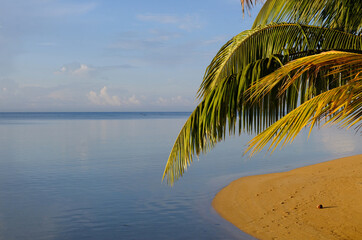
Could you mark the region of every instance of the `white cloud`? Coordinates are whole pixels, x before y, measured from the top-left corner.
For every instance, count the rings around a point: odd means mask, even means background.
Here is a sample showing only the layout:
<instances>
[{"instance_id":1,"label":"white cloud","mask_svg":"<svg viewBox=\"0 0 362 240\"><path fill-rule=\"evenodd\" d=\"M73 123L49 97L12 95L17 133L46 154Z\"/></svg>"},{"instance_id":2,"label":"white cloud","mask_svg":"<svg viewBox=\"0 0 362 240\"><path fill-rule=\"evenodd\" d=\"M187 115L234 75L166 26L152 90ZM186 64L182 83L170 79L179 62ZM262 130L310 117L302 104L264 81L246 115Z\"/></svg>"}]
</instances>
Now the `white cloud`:
<instances>
[{"instance_id":1,"label":"white cloud","mask_svg":"<svg viewBox=\"0 0 362 240\"><path fill-rule=\"evenodd\" d=\"M84 64L81 64L79 68L73 71L73 74L79 75L86 74L90 71L93 71L91 70L93 69L88 66Z\"/></svg>"},{"instance_id":2,"label":"white cloud","mask_svg":"<svg viewBox=\"0 0 362 240\"><path fill-rule=\"evenodd\" d=\"M108 90L106 86L104 86L100 91L98 95L95 91L90 91L87 96L89 101L90 101L94 104L99 105L118 106L131 105L138 105L141 103L139 99L134 95L130 97L121 99L121 98L115 95L112 96L108 94L107 90Z\"/></svg>"},{"instance_id":3,"label":"white cloud","mask_svg":"<svg viewBox=\"0 0 362 240\"><path fill-rule=\"evenodd\" d=\"M136 105L140 104L140 101L135 97L137 96L133 95L129 98L128 97L127 103Z\"/></svg>"},{"instance_id":4,"label":"white cloud","mask_svg":"<svg viewBox=\"0 0 362 240\"><path fill-rule=\"evenodd\" d=\"M164 105L168 103L168 100L162 97L159 97L156 103L162 105Z\"/></svg>"},{"instance_id":5,"label":"white cloud","mask_svg":"<svg viewBox=\"0 0 362 240\"><path fill-rule=\"evenodd\" d=\"M196 29L202 28L202 24L201 24L198 16L196 15L191 15L179 16L164 14L139 14L135 17L140 21L153 22L164 24L170 24L177 25L178 28L189 31Z\"/></svg>"},{"instance_id":6,"label":"white cloud","mask_svg":"<svg viewBox=\"0 0 362 240\"><path fill-rule=\"evenodd\" d=\"M100 92L98 95L96 92L92 91L91 90L88 94L88 99L93 103L97 105L106 105L117 106L121 106L121 102L118 96L109 96L109 94L107 92L107 88L105 85L100 91Z\"/></svg>"},{"instance_id":7,"label":"white cloud","mask_svg":"<svg viewBox=\"0 0 362 240\"><path fill-rule=\"evenodd\" d=\"M87 75L91 72L95 70L94 68L89 66L89 65L77 63L70 63L72 64L67 64L62 66L60 69L61 70L56 71L55 74L68 74L78 76L83 76Z\"/></svg>"}]
</instances>

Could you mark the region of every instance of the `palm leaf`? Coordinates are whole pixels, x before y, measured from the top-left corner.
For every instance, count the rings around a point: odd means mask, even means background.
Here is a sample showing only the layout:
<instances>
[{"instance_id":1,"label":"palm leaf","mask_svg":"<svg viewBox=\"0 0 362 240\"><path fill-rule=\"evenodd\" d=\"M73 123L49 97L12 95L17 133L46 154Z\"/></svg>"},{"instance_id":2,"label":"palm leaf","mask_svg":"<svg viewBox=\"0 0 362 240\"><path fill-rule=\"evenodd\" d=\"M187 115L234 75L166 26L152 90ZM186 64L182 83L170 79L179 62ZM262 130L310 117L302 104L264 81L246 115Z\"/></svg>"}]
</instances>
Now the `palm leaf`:
<instances>
[{"instance_id":1,"label":"palm leaf","mask_svg":"<svg viewBox=\"0 0 362 240\"><path fill-rule=\"evenodd\" d=\"M328 51L294 60L268 75L252 85L247 91L250 96L250 101L258 101L263 98L276 87L280 88L279 90L278 97L281 97L284 93L284 100L287 95L286 92L292 87L297 86L298 95L300 96L300 102L302 103L314 96L316 92L321 92L345 83L356 75L362 71L362 54L358 53L337 51ZM316 90L317 86L321 89ZM317 80L319 83L315 84Z\"/></svg>"},{"instance_id":2,"label":"palm leaf","mask_svg":"<svg viewBox=\"0 0 362 240\"><path fill-rule=\"evenodd\" d=\"M208 68L206 76L200 89L202 93L202 101L187 120L175 142L166 165L163 178L167 175L167 180L171 184L181 176L193 161L193 156L208 151L219 141L225 138L226 134L235 134L237 127L240 132L254 132L259 133L297 106L297 90L288 94L295 100L287 102L277 98L277 89L262 99L263 105L247 103L245 92L252 84L281 66L287 60L314 53L313 48L326 49L335 48L336 46L355 49L361 49L361 39L355 36L338 31L293 24L273 24L258 32L254 30L239 35L223 47ZM289 45L294 46L285 59L282 54L286 52L285 48ZM276 53L269 51L267 47L277 49ZM319 42L316 48L317 40L323 37L324 43ZM266 47L262 44L263 39L266 43ZM283 38L275 37L282 34ZM299 44L290 44L295 41ZM289 36L289 41L284 40ZM310 41L305 41L307 36ZM242 57L243 54L250 57ZM278 46L283 41L285 43ZM256 44L257 40L261 43Z\"/></svg>"},{"instance_id":3,"label":"palm leaf","mask_svg":"<svg viewBox=\"0 0 362 240\"><path fill-rule=\"evenodd\" d=\"M288 142L291 142L301 129L310 123L312 129L315 123L320 121L323 114L331 118L327 123L344 121L340 126L347 127L356 124L361 120L361 97L359 92L361 87L360 82L362 71L362 54L356 53L336 51L330 51L314 55L305 57L292 61L270 74L251 86L247 91L250 95L249 100L257 102L264 98L268 94L275 94L272 89L279 88L278 96L286 101L289 101L287 97L282 97L290 88L297 85L298 93L301 97L300 102L302 103L306 100L314 98L293 111L271 126L252 140L247 151L253 148L251 155L253 155L262 149L268 142L273 141L270 148L275 147L285 138L283 145ZM337 84L341 85L348 84L341 89L347 89L348 93L339 90L332 99L334 91L328 94L315 97L315 91L308 90L308 88L315 88L316 85L325 85L323 92L335 87ZM326 81L326 84L317 84L312 80ZM351 83L358 91L351 91ZM315 78L322 72L321 77ZM356 93L355 97L351 93ZM298 84L294 83L299 80ZM343 106L344 110L340 111ZM312 119L312 114L315 114Z\"/></svg>"},{"instance_id":4,"label":"palm leaf","mask_svg":"<svg viewBox=\"0 0 362 240\"><path fill-rule=\"evenodd\" d=\"M318 1L294 0L267 0L256 20L253 29L245 31L235 36L222 47L206 69L204 77L198 92L198 97L201 101L184 125L174 144L165 168L164 175L171 185L179 178L193 161L193 157L209 150L228 133L235 134L236 128L241 132L260 132L267 128L256 143L257 151L274 137L276 146L286 137L286 141L290 141L305 124L314 124L327 116L327 123L338 123L348 127L359 124L361 117L360 74L356 71L348 71L354 67L339 61L335 68L328 68L329 64L319 63L321 68L311 67L302 73L296 66L291 73L299 77L284 76L270 88L264 86L264 90L258 87L261 79L289 62L303 57L317 54L332 50L339 50L360 53L362 49L361 24L361 3L350 0L324 0ZM242 6L251 7L257 0L241 0ZM258 101L250 102L248 96L261 96ZM292 117L297 124L291 126L289 121ZM292 130L284 128L287 124ZM279 131L276 126L282 127ZM305 103L298 107L301 102ZM307 24L317 24L313 26Z\"/></svg>"},{"instance_id":5,"label":"palm leaf","mask_svg":"<svg viewBox=\"0 0 362 240\"><path fill-rule=\"evenodd\" d=\"M167 179L169 184L173 185L174 181L183 175L184 171L186 171L188 166L193 162L193 156L201 153L206 153L208 149L212 148L217 141L217 140L214 136L213 126L207 125L207 127L204 125L209 123L211 121L206 121L211 117L209 116L206 117L202 115L205 110L205 100L200 103L192 113L182 128L177 138L171 151L164 171L163 178L167 175ZM207 99L211 100L212 98Z\"/></svg>"},{"instance_id":6,"label":"palm leaf","mask_svg":"<svg viewBox=\"0 0 362 240\"><path fill-rule=\"evenodd\" d=\"M342 31L359 35L362 31L362 7L360 1L352 0L322 0L318 1L302 0L269 0L265 2L254 22L253 28L260 25L265 25L274 22L291 22L303 24L312 25L341 30Z\"/></svg>"},{"instance_id":7,"label":"palm leaf","mask_svg":"<svg viewBox=\"0 0 362 240\"><path fill-rule=\"evenodd\" d=\"M358 124L358 130L361 126L362 114L362 72L356 74L355 78L345 85L327 91L307 101L276 122L264 131L256 136L249 142L249 146L245 152L246 153L251 151L250 156L254 155L267 145L270 141L271 144L268 150L274 151L279 144L282 143L282 147L287 143L292 142L299 132L308 125L310 125L311 130L315 123L326 119L326 124L339 123L341 127L350 127Z\"/></svg>"},{"instance_id":8,"label":"palm leaf","mask_svg":"<svg viewBox=\"0 0 362 240\"><path fill-rule=\"evenodd\" d=\"M198 92L198 97L201 98L208 94L223 81L232 75L240 73L247 65L261 59L269 59L277 56L283 62L284 62L321 51L325 51L334 49L353 50L362 50L362 37L357 36L339 31L325 28L295 24L287 23L281 23L279 24L272 24L265 26L242 32L234 37L225 44L219 51L206 69L204 77Z\"/></svg>"},{"instance_id":9,"label":"palm leaf","mask_svg":"<svg viewBox=\"0 0 362 240\"><path fill-rule=\"evenodd\" d=\"M193 161L194 155L205 153L210 149L218 142L224 139L227 133L231 135L235 134L237 126L239 127L239 135L241 130L248 131L256 130L261 127L255 118L256 114L261 114L258 109L251 106L242 106L243 97L239 96L239 92L246 90L253 80L250 76L255 76L255 74L262 65L266 70L269 61L260 60L255 63L251 64L240 74L236 75L232 75L217 88L214 89L209 95L205 97L192 113L181 130L175 142L168 159L164 172L163 178L167 176L168 183L173 184L173 182L183 175L187 168ZM249 116L243 118L237 116Z\"/></svg>"}]
</instances>

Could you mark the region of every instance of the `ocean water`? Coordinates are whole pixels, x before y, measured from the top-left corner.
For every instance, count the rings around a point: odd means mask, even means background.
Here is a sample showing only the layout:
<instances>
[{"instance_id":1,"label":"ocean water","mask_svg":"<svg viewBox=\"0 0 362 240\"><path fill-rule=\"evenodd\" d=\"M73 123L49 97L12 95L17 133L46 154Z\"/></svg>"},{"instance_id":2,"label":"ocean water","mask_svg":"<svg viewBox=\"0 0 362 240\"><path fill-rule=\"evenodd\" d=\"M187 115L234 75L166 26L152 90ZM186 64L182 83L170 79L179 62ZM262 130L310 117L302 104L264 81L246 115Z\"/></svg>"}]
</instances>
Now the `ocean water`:
<instances>
[{"instance_id":1,"label":"ocean water","mask_svg":"<svg viewBox=\"0 0 362 240\"><path fill-rule=\"evenodd\" d=\"M211 202L216 193L234 179L248 175L282 171L333 159L362 153L360 142L361 136L352 130L348 131L334 127L314 130L308 140L306 131L296 138L294 143L271 155L263 152L251 159L242 156L242 152L251 136L231 137L220 143L209 153L200 157L199 161L194 162L183 177L172 187L161 181L163 170L174 141L189 113L0 113L0 239L168 239L253 239L217 215L211 206Z\"/></svg>"}]
</instances>

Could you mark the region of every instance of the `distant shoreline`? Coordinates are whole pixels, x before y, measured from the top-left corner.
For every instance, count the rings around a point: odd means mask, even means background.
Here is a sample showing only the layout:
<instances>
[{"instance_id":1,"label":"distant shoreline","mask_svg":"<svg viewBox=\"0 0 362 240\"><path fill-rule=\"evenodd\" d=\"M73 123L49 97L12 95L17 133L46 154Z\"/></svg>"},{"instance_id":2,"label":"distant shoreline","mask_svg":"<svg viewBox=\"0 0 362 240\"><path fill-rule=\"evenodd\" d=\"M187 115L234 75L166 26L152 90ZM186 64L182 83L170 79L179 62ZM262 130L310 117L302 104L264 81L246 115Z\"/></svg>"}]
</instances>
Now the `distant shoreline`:
<instances>
[{"instance_id":1,"label":"distant shoreline","mask_svg":"<svg viewBox=\"0 0 362 240\"><path fill-rule=\"evenodd\" d=\"M347 157L296 169L286 172L244 177L232 182L216 195L212 203L213 207L220 215L243 231L259 239L303 239L362 239L362 154L354 156ZM321 204L322 210L316 207Z\"/></svg>"}]
</instances>

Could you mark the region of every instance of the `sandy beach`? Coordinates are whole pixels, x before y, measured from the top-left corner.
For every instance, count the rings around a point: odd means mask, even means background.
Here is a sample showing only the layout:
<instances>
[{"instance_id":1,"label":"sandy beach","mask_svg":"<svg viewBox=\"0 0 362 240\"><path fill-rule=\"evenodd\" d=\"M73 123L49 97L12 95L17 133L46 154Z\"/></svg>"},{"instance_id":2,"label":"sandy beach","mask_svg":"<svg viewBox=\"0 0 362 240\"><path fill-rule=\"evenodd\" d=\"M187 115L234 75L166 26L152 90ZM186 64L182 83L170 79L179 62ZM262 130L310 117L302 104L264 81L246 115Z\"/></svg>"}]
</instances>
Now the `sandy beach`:
<instances>
[{"instance_id":1,"label":"sandy beach","mask_svg":"<svg viewBox=\"0 0 362 240\"><path fill-rule=\"evenodd\" d=\"M354 156L338 159L285 172L245 177L238 179L220 191L215 197L212 204L214 208L220 215L243 231L259 239L329 239L362 239L362 154ZM320 204L324 208L317 208Z\"/></svg>"}]
</instances>

